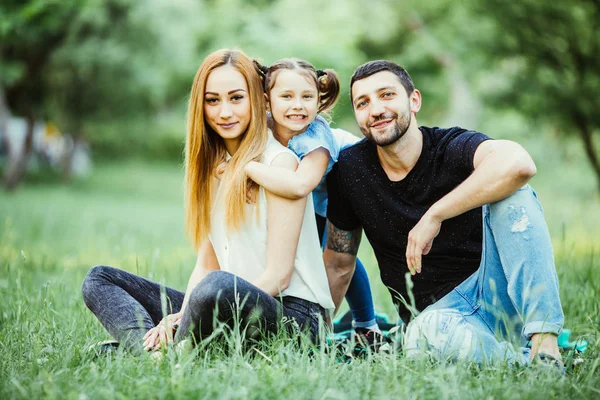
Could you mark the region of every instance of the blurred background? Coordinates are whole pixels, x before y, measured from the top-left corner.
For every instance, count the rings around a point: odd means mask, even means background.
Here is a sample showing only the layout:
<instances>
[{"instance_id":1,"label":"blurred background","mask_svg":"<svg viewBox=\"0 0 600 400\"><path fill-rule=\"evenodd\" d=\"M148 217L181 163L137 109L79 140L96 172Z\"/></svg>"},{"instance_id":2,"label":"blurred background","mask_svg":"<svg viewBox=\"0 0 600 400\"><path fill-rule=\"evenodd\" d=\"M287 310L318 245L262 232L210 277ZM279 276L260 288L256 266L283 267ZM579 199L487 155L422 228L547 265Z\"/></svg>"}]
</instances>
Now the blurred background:
<instances>
[{"instance_id":1,"label":"blurred background","mask_svg":"<svg viewBox=\"0 0 600 400\"><path fill-rule=\"evenodd\" d=\"M557 253L593 255L600 239L600 34L600 3L592 0L553 2L538 0L505 1L317 0L178 0L3 0L0 6L0 169L4 186L0 193L1 255L10 261L18 253L41 268L45 265L85 268L103 262L151 275L168 276L172 270L180 283L186 280L195 257L183 234L182 158L188 92L197 69L206 55L221 47L236 47L267 64L283 57L306 58L318 68L334 68L342 81L342 94L333 114L333 124L359 135L348 99L348 81L355 67L369 60L385 58L400 63L408 70L424 99L418 123L433 126L459 126L484 132L492 137L518 141L531 153L539 169L533 183L544 206ZM373 279L378 279L375 262L365 241L361 250Z\"/></svg>"}]
</instances>

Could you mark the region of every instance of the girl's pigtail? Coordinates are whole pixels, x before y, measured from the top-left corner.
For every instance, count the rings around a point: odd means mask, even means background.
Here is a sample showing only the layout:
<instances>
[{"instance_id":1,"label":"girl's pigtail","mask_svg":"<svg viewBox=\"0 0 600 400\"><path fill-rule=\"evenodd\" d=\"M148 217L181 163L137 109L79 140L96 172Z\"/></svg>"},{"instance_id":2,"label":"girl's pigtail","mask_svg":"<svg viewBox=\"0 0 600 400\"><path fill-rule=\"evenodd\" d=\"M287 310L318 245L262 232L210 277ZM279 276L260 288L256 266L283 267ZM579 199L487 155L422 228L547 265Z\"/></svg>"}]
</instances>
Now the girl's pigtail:
<instances>
[{"instance_id":1,"label":"girl's pigtail","mask_svg":"<svg viewBox=\"0 0 600 400\"><path fill-rule=\"evenodd\" d=\"M340 83L336 72L330 68L325 70L316 70L317 79L320 102L318 112L323 113L333 108L339 97L340 91Z\"/></svg>"},{"instance_id":2,"label":"girl's pigtail","mask_svg":"<svg viewBox=\"0 0 600 400\"><path fill-rule=\"evenodd\" d=\"M269 71L269 67L261 64L255 59L254 58L253 63L261 79L263 87L263 91L267 92L267 75Z\"/></svg>"}]
</instances>

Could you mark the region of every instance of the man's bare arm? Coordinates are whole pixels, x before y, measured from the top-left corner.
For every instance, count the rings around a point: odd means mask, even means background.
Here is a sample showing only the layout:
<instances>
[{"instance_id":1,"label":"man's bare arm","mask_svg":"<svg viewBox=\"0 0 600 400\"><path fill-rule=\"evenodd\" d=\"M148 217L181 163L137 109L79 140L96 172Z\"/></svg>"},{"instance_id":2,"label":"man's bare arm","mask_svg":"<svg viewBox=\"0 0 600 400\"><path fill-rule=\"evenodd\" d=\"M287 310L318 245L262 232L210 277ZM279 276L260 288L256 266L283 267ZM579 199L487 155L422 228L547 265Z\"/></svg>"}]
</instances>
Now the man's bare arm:
<instances>
[{"instance_id":1,"label":"man's bare arm","mask_svg":"<svg viewBox=\"0 0 600 400\"><path fill-rule=\"evenodd\" d=\"M324 260L330 287L331 294L337 310L343 299L347 290L354 273L357 254L361 239L362 229L360 228L351 231L347 231L336 228L333 224L328 221L328 235L327 242L324 254Z\"/></svg>"},{"instance_id":2,"label":"man's bare arm","mask_svg":"<svg viewBox=\"0 0 600 400\"><path fill-rule=\"evenodd\" d=\"M504 140L490 140L480 144L475 153L473 162L474 172L458 186L435 203L429 209L409 233L406 257L409 270L413 275L421 272L422 255L428 254L432 247L433 241L439 233L443 221L464 213L474 208L499 201L514 193L534 176L536 172L535 164L527 152L517 143Z\"/></svg>"}]
</instances>

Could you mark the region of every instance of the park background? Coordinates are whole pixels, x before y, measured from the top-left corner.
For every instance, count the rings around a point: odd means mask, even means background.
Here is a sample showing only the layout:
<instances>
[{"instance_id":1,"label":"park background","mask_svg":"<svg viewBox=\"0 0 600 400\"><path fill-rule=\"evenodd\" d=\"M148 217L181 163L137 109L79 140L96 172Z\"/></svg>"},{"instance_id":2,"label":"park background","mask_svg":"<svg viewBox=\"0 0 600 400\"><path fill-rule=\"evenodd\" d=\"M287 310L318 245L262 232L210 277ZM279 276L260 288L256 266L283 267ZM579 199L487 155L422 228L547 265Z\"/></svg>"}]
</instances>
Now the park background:
<instances>
[{"instance_id":1,"label":"park background","mask_svg":"<svg viewBox=\"0 0 600 400\"><path fill-rule=\"evenodd\" d=\"M553 2L526 0L518 2L350 0L346 1L232 0L177 1L87 0L4 0L0 6L0 168L3 178L0 211L0 398L194 397L255 398L287 397L320 398L408 397L427 398L600 397L600 278L598 274L600 242L600 147L597 143L600 129L600 5L594 1ZM160 365L124 354L95 358L84 348L109 336L82 303L79 287L89 267L99 264L116 266L183 290L196 257L183 232L182 160L188 92L195 72L206 54L223 47L236 47L267 64L284 57L306 58L318 68L335 68L342 82L342 96L332 115L334 125L361 136L353 117L347 90L352 70L367 60L386 58L404 65L424 97L418 123L430 126L463 126L499 139L517 140L530 152L539 170L532 183L542 203L553 240L567 328L591 344L580 365L563 379L539 370L409 361L397 356L371 355L366 359L343 364L330 355L308 355L284 340L248 355L231 343L228 351L211 348L201 358L183 360L172 354ZM366 238L359 250L371 277L377 310L397 318Z\"/></svg>"}]
</instances>

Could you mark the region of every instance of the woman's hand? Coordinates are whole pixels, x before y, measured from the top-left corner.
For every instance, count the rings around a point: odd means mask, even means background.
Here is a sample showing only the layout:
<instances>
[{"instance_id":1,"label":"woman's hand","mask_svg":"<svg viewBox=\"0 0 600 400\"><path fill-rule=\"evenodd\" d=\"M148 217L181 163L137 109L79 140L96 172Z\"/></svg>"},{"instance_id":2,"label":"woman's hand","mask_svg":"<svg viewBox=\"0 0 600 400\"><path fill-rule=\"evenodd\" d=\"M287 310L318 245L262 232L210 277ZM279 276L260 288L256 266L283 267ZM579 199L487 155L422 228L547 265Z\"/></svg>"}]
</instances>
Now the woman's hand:
<instances>
[{"instance_id":1,"label":"woman's hand","mask_svg":"<svg viewBox=\"0 0 600 400\"><path fill-rule=\"evenodd\" d=\"M156 326L148 331L144 337L144 349L147 351L160 349L162 345L173 341L173 337L177 327L181 319L182 313L178 312L167 316Z\"/></svg>"}]
</instances>

